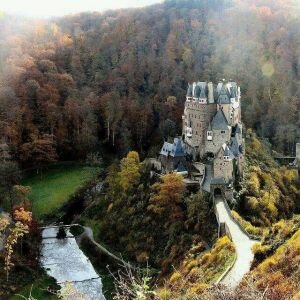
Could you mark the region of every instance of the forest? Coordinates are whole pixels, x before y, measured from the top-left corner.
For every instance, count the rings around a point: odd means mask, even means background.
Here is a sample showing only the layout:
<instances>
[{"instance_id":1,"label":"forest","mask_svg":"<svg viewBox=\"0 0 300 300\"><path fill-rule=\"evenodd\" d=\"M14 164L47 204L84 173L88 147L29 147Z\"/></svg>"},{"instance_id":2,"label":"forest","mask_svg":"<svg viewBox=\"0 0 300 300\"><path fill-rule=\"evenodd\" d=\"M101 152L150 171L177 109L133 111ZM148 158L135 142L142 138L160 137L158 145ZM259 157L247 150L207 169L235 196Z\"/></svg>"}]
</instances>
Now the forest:
<instances>
[{"instance_id":1,"label":"forest","mask_svg":"<svg viewBox=\"0 0 300 300\"><path fill-rule=\"evenodd\" d=\"M184 1L169 1L142 9L112 11L90 14L86 13L47 20L31 20L2 14L0 20L1 31L0 36L0 117L1 155L11 157L23 166L42 165L58 160L83 159L91 152L112 151L122 157L130 150L137 150L143 157L156 155L160 144L163 140L181 133L181 115L187 83L196 79L217 81L225 77L237 80L241 86L243 101L243 119L247 127L253 128L259 136L270 142L275 151L293 155L295 142L299 137L299 52L299 20L297 13L299 8L294 1L251 0L239 1Z\"/></svg>"},{"instance_id":2,"label":"forest","mask_svg":"<svg viewBox=\"0 0 300 300\"><path fill-rule=\"evenodd\" d=\"M84 13L46 19L34 19L0 13L0 249L0 262L5 264L0 270L0 299L11 299L18 292L26 296L31 288L38 299L58 299L58 294L46 291L44 286L57 288L56 283L40 268L38 258L41 244L40 227L55 222L79 223L82 230L91 230L93 239L80 238L80 246L102 278L105 297L109 300L244 300L261 299L265 300L299 299L300 232L299 228L300 198L299 168L275 160L274 156L295 156L295 146L300 139L300 2L293 0L166 0L162 3L142 8L114 10L104 12ZM232 198L229 202L231 213L245 234L259 242L252 247L254 258L250 270L235 290L215 283L237 259L235 244L229 236L220 236L211 195L187 186L182 176L173 173L156 176L149 159L158 157L162 143L182 134L182 115L188 83L199 80L216 82L225 80L235 80L241 88L243 135L246 144L244 176L234 183ZM116 270L115 264L107 274L106 263L112 262L94 246L98 243L112 253L140 268L142 274L124 274ZM84 233L77 228L76 237ZM134 292L136 297L127 295Z\"/></svg>"}]
</instances>

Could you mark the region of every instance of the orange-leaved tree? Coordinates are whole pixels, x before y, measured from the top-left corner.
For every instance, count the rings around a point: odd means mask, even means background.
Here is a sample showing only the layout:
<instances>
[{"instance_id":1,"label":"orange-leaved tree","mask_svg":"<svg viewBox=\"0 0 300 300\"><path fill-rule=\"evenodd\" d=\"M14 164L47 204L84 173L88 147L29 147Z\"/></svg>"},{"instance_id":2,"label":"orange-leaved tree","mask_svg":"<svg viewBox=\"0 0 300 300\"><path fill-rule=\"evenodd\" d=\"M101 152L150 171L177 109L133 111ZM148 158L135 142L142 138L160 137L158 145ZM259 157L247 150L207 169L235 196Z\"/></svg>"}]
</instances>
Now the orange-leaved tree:
<instances>
[{"instance_id":1,"label":"orange-leaved tree","mask_svg":"<svg viewBox=\"0 0 300 300\"><path fill-rule=\"evenodd\" d=\"M157 214L164 217L167 225L181 219L183 216L183 212L181 207L185 190L185 184L183 180L182 176L175 173L171 173L165 175L161 177L161 182L155 183L152 187L153 194L152 192L150 199L150 204L147 209Z\"/></svg>"}]
</instances>

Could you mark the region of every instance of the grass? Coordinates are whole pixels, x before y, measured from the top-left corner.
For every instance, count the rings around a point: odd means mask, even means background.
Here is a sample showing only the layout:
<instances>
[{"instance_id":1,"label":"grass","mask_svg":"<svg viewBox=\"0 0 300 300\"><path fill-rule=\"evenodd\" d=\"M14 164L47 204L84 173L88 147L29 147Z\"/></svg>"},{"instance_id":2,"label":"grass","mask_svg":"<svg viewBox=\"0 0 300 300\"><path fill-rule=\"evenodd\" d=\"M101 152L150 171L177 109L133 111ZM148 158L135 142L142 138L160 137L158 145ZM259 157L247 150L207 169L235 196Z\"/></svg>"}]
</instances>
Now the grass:
<instances>
[{"instance_id":1,"label":"grass","mask_svg":"<svg viewBox=\"0 0 300 300\"><path fill-rule=\"evenodd\" d=\"M162 291L165 296L167 291L168 297L164 296L163 299L196 299L196 296L201 294L208 286L215 283L225 271L233 262L235 258L235 249L233 244L227 236L223 236L217 240L212 249L205 251L203 245L199 244L190 249L182 263L178 266L166 282L165 287ZM162 293L159 288L159 293Z\"/></svg>"},{"instance_id":2,"label":"grass","mask_svg":"<svg viewBox=\"0 0 300 300\"><path fill-rule=\"evenodd\" d=\"M23 185L32 187L29 197L32 203L32 208L34 216L38 219L42 218L43 215L52 214L56 212L60 208L69 200L70 196L74 194L79 188L91 178L92 174L92 170L83 166L76 164L71 165L61 165L55 166L43 171L41 174L32 174L24 179L22 182Z\"/></svg>"},{"instance_id":3,"label":"grass","mask_svg":"<svg viewBox=\"0 0 300 300\"><path fill-rule=\"evenodd\" d=\"M231 213L235 220L244 228L247 233L257 238L261 238L264 234L266 230L265 228L253 226L250 222L242 218L236 211L232 210Z\"/></svg>"}]
</instances>

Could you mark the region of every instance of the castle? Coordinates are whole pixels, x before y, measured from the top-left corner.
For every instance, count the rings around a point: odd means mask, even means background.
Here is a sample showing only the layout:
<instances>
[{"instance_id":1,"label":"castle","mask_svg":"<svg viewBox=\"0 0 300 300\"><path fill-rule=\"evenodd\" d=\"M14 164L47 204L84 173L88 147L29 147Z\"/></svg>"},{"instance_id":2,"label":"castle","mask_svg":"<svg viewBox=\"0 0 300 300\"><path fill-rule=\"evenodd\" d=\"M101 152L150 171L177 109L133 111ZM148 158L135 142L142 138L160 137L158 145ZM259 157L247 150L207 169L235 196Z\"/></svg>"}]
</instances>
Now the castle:
<instances>
[{"instance_id":1,"label":"castle","mask_svg":"<svg viewBox=\"0 0 300 300\"><path fill-rule=\"evenodd\" d=\"M211 177L210 184L231 186L237 176L241 176L243 172L245 147L242 135L241 110L241 99L240 88L237 83L232 81L226 82L224 80L215 85L211 82L195 82L188 85L185 104L184 113L182 117L182 136L174 139L174 143L165 142L160 153L160 159L163 172L189 170L189 157L191 162L202 161L211 167Z\"/></svg>"}]
</instances>

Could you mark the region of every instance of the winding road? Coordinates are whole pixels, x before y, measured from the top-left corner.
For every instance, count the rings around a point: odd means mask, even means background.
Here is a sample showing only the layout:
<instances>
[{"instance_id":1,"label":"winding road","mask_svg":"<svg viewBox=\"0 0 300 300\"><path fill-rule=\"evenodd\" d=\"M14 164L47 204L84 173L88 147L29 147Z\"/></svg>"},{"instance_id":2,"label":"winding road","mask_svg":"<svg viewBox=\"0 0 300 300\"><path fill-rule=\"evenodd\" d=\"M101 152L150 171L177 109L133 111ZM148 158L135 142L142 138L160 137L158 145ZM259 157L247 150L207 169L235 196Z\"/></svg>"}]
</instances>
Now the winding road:
<instances>
[{"instance_id":1,"label":"winding road","mask_svg":"<svg viewBox=\"0 0 300 300\"><path fill-rule=\"evenodd\" d=\"M237 286L243 277L250 269L251 264L254 257L251 248L257 241L250 239L248 235L241 229L237 223L233 218L229 209L226 205L222 197L223 196L216 196L215 199L216 212L220 223L226 223L230 232L234 246L235 244L237 258L233 266L229 272L225 276L221 281L221 283L227 286L233 287Z\"/></svg>"}]
</instances>

